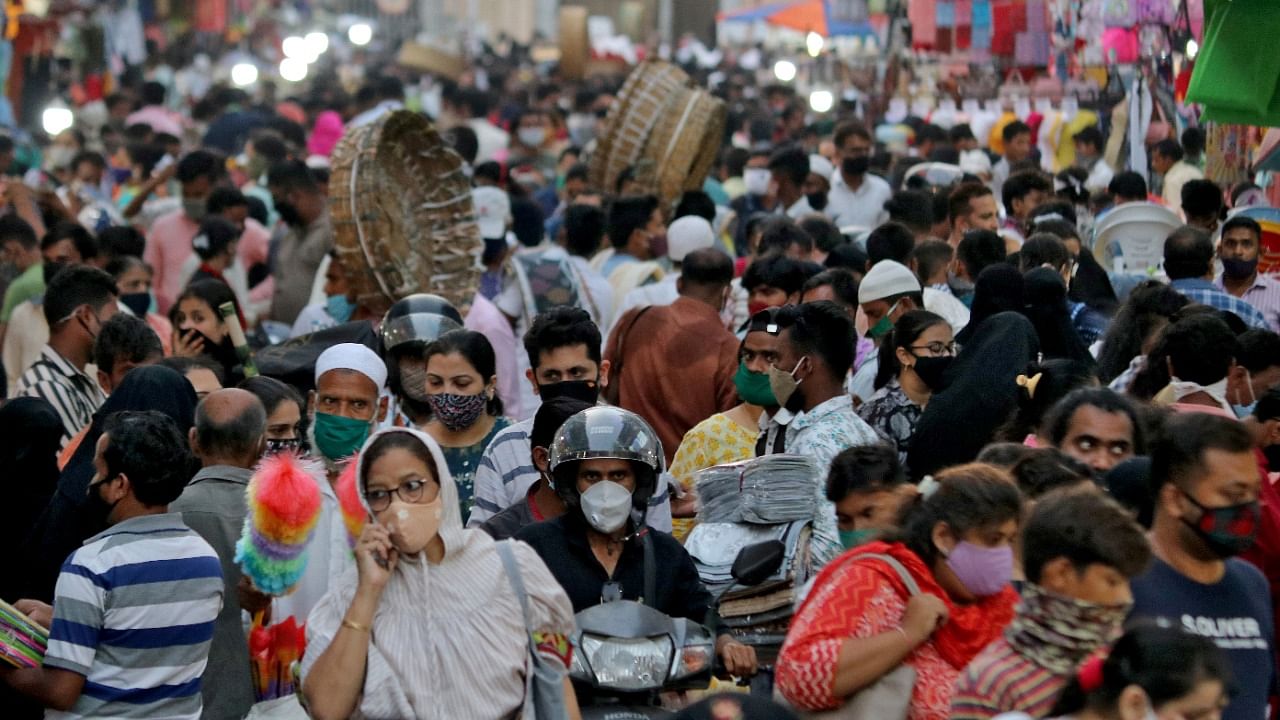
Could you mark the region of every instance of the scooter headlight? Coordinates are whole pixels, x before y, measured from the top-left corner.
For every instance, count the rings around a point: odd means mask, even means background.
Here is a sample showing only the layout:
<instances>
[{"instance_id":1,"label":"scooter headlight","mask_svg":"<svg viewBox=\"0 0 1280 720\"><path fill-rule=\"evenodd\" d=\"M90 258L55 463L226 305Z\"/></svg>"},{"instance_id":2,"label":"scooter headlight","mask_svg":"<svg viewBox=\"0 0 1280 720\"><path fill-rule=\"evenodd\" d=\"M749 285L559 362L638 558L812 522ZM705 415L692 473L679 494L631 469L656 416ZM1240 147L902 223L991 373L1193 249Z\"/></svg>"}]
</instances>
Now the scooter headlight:
<instances>
[{"instance_id":1,"label":"scooter headlight","mask_svg":"<svg viewBox=\"0 0 1280 720\"><path fill-rule=\"evenodd\" d=\"M674 654L672 641L666 636L640 639L603 638L591 635L582 635L580 651L575 654L575 671L579 656L589 669L598 686L628 691L636 691L660 688L665 682L672 664Z\"/></svg>"}]
</instances>

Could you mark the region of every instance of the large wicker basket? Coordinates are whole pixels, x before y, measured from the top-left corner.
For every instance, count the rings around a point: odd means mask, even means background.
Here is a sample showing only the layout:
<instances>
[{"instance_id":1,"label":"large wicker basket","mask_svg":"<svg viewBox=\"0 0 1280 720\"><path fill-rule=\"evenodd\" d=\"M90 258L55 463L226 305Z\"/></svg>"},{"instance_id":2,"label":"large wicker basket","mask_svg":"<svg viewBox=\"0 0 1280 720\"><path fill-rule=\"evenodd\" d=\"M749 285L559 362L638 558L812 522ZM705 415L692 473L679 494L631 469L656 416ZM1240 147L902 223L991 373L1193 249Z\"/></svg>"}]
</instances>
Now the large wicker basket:
<instances>
[{"instance_id":1,"label":"large wicker basket","mask_svg":"<svg viewBox=\"0 0 1280 720\"><path fill-rule=\"evenodd\" d=\"M688 75L672 64L650 59L640 64L626 80L606 118L605 129L590 160L591 178L595 185L611 193L619 175L628 167L635 167L637 180L645 191L657 194L667 205L675 201L683 190L700 188L716 156L724 130L726 108L722 102L694 85Z\"/></svg>"},{"instance_id":2,"label":"large wicker basket","mask_svg":"<svg viewBox=\"0 0 1280 720\"><path fill-rule=\"evenodd\" d=\"M443 296L459 308L471 304L478 285L482 240L476 221L469 182L462 171L462 159L439 136L426 117L408 110L386 114L375 123L348 130L332 153L329 204L334 227L336 251L361 304L375 313L383 313L394 302L412 293L429 292Z\"/></svg>"}]
</instances>

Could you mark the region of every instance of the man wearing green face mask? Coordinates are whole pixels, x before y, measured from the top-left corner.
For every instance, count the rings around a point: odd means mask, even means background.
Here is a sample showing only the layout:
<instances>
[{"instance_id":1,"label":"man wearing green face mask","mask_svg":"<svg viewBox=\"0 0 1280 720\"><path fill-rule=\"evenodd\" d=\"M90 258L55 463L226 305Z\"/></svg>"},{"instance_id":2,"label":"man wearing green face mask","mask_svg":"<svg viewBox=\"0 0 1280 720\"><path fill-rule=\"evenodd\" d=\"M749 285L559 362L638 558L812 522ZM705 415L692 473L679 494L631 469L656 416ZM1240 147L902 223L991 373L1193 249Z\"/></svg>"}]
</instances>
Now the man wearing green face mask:
<instances>
[{"instance_id":1,"label":"man wearing green face mask","mask_svg":"<svg viewBox=\"0 0 1280 720\"><path fill-rule=\"evenodd\" d=\"M670 466L670 473L686 492L672 502L673 534L682 541L693 528L697 505L697 497L693 492L695 472L712 466L753 458L762 414L776 412L778 404L770 386L768 370L778 359L778 335L780 329L775 320L780 308L769 308L752 315L738 353L738 368L733 379L741 403L722 413L716 413L696 425L685 434Z\"/></svg>"},{"instance_id":2,"label":"man wearing green face mask","mask_svg":"<svg viewBox=\"0 0 1280 720\"><path fill-rule=\"evenodd\" d=\"M387 410L387 397L380 397L387 375L385 364L377 354L363 345L352 343L341 343L328 348L317 359L315 375L316 389L310 393L309 404L311 422L308 430L310 445L324 462L331 481L335 479L344 462L358 452L375 426L385 418Z\"/></svg>"},{"instance_id":3,"label":"man wearing green face mask","mask_svg":"<svg viewBox=\"0 0 1280 720\"><path fill-rule=\"evenodd\" d=\"M858 301L867 321L868 329L866 335L877 347L899 317L910 311L924 308L922 285L913 272L902 264L892 260L881 260L868 271L858 289ZM878 353L871 353L850 380L849 391L859 405L867 400L874 394L874 379L878 370Z\"/></svg>"}]
</instances>

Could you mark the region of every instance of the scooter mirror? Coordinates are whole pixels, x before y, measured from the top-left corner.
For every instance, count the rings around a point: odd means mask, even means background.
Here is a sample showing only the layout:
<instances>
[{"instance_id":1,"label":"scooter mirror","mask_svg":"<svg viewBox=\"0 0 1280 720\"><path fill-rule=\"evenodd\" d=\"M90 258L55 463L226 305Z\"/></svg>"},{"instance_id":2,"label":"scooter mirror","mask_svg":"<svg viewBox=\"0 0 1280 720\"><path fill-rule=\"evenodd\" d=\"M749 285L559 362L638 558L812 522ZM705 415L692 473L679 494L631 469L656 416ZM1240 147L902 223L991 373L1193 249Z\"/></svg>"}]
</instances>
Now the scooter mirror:
<instances>
[{"instance_id":1,"label":"scooter mirror","mask_svg":"<svg viewBox=\"0 0 1280 720\"><path fill-rule=\"evenodd\" d=\"M776 573L785 558L786 546L779 540L769 540L742 547L735 559L731 568L732 577L740 584L748 586L758 585Z\"/></svg>"}]
</instances>

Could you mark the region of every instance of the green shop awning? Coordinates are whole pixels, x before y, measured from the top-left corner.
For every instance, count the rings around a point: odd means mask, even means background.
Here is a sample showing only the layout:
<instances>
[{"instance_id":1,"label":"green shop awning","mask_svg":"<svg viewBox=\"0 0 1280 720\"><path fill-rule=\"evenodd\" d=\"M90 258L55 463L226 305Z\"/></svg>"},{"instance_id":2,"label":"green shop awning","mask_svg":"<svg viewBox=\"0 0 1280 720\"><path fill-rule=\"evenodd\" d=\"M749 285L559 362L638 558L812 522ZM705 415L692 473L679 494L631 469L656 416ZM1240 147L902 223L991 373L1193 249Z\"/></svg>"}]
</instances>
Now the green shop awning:
<instances>
[{"instance_id":1,"label":"green shop awning","mask_svg":"<svg viewBox=\"0 0 1280 720\"><path fill-rule=\"evenodd\" d=\"M1188 90L1187 101L1201 104L1204 109L1204 119L1226 123L1271 127L1280 125L1280 52L1276 47L1280 34L1280 3L1275 0L1205 0L1206 21L1202 47L1196 60Z\"/></svg>"}]
</instances>

